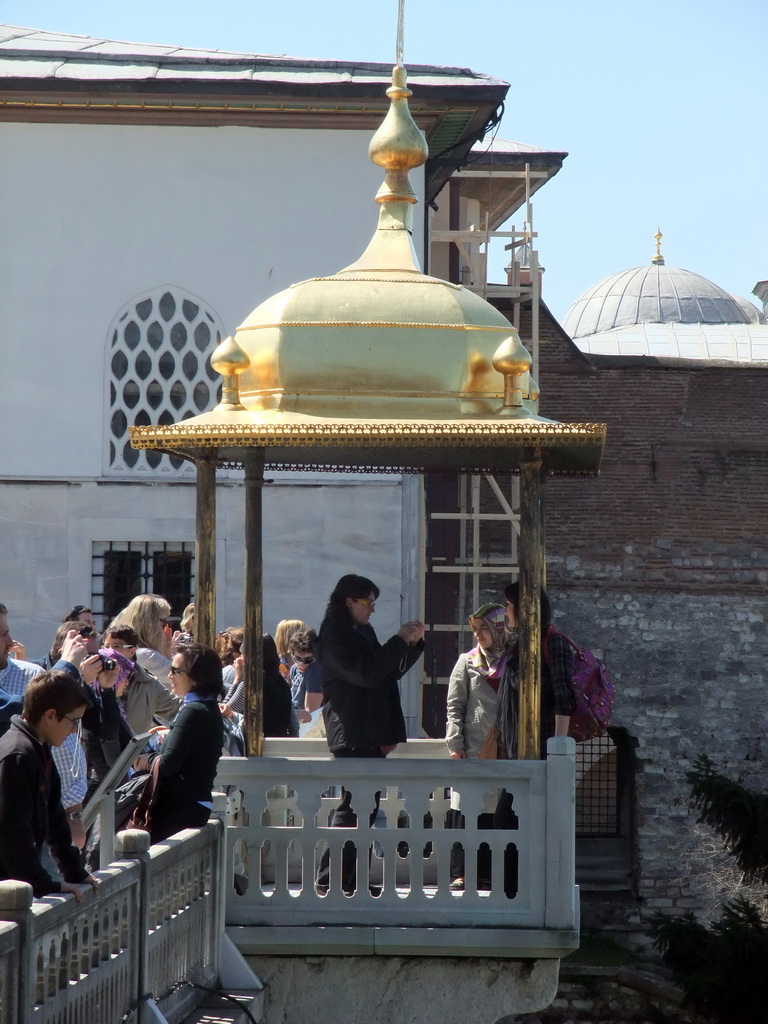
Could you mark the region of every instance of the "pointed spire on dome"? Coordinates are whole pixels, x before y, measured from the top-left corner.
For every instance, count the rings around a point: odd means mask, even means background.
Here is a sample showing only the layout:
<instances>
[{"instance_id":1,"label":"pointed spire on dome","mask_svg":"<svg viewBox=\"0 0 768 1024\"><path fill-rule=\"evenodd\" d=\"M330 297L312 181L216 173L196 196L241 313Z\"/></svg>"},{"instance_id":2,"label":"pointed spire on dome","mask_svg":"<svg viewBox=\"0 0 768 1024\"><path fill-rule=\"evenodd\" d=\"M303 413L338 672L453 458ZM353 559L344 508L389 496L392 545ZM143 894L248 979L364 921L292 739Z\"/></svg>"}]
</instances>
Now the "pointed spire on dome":
<instances>
[{"instance_id":1,"label":"pointed spire on dome","mask_svg":"<svg viewBox=\"0 0 768 1024\"><path fill-rule=\"evenodd\" d=\"M661 240L664 236L658 228L654 236L656 240L656 252L651 261L652 264L662 266L666 263L661 253Z\"/></svg>"},{"instance_id":2,"label":"pointed spire on dome","mask_svg":"<svg viewBox=\"0 0 768 1024\"><path fill-rule=\"evenodd\" d=\"M375 200L382 204L404 201L414 205L418 199L411 186L408 171L425 163L428 156L428 147L423 133L414 122L409 110L408 99L412 94L407 85L407 78L403 55L404 37L404 0L399 0L396 52L396 63L392 73L392 84L387 90L387 95L390 99L390 108L384 120L369 143L369 157L373 163L384 168L388 172Z\"/></svg>"},{"instance_id":3,"label":"pointed spire on dome","mask_svg":"<svg viewBox=\"0 0 768 1024\"><path fill-rule=\"evenodd\" d=\"M409 180L409 171L424 164L428 156L428 147L424 134L415 123L409 110L408 99L412 94L408 88L406 70L403 64L403 0L400 0L399 10L396 64L392 73L392 84L387 90L390 106L384 120L373 136L369 146L369 157L373 163L385 169L386 176L375 198L380 207L379 223L373 239L359 260L344 269L341 273L377 270L389 270L422 273L411 239L413 227L413 206L418 200Z\"/></svg>"},{"instance_id":4,"label":"pointed spire on dome","mask_svg":"<svg viewBox=\"0 0 768 1024\"><path fill-rule=\"evenodd\" d=\"M409 181L409 171L424 164L428 155L428 148L424 135L413 120L408 105L408 99L412 94L407 85L406 68L397 64L392 71L392 84L387 90L387 95L390 99L390 108L384 120L374 135L369 146L369 156L372 162L386 170L386 177L376 196L376 201L384 205L403 201L413 205L418 201Z\"/></svg>"}]
</instances>

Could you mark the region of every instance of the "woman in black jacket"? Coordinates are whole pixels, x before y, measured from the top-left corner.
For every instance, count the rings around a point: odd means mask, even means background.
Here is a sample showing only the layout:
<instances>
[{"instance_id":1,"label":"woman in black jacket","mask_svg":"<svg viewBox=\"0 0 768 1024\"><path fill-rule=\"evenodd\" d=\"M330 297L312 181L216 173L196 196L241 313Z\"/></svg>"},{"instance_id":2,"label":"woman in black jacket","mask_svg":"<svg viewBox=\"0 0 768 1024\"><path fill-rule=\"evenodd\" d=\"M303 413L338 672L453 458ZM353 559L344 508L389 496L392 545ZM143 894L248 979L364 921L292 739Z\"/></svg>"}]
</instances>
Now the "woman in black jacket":
<instances>
[{"instance_id":1,"label":"woman in black jacket","mask_svg":"<svg viewBox=\"0 0 768 1024\"><path fill-rule=\"evenodd\" d=\"M183 829L202 827L209 819L212 807L212 790L224 739L224 729L218 703L222 696L222 667L217 654L212 648L196 643L176 644L169 674L173 694L183 699L182 705L158 754L150 756L148 768L152 766L153 760L160 757L156 799L152 807L150 830L152 843L157 843Z\"/></svg>"},{"instance_id":2,"label":"woman in black jacket","mask_svg":"<svg viewBox=\"0 0 768 1024\"><path fill-rule=\"evenodd\" d=\"M382 758L407 738L397 682L419 658L424 648L424 623L414 621L403 624L398 632L383 644L379 643L370 621L379 593L378 587L368 578L349 573L340 579L331 595L314 649L321 668L323 681L323 713L329 747L334 757ZM357 817L351 806L351 793L345 789L341 804L334 813L331 824L335 827L356 827ZM356 882L354 853L345 847L342 862L342 888L347 895L355 890ZM329 859L327 852L322 859L316 882L319 892L328 891ZM376 816L380 796L377 792L370 824Z\"/></svg>"}]
</instances>

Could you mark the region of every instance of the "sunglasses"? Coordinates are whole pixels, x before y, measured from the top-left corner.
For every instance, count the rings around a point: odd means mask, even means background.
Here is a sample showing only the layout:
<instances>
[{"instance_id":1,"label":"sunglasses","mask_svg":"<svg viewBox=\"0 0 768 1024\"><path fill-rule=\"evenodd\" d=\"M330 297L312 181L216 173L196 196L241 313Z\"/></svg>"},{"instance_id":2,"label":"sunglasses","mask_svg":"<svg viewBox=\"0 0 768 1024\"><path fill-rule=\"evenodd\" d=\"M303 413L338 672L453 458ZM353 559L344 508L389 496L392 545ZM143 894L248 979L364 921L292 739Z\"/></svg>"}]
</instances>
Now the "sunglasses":
<instances>
[{"instance_id":1,"label":"sunglasses","mask_svg":"<svg viewBox=\"0 0 768 1024\"><path fill-rule=\"evenodd\" d=\"M366 598L362 598L360 599L353 599L356 603L360 603L365 605L369 607L373 610L376 602Z\"/></svg>"},{"instance_id":2,"label":"sunglasses","mask_svg":"<svg viewBox=\"0 0 768 1024\"><path fill-rule=\"evenodd\" d=\"M182 674L186 674L186 670L184 668L171 665L169 671L171 675L176 676Z\"/></svg>"},{"instance_id":3,"label":"sunglasses","mask_svg":"<svg viewBox=\"0 0 768 1024\"><path fill-rule=\"evenodd\" d=\"M136 645L128 644L123 644L113 643L109 646L115 650L125 650L134 649Z\"/></svg>"},{"instance_id":4,"label":"sunglasses","mask_svg":"<svg viewBox=\"0 0 768 1024\"><path fill-rule=\"evenodd\" d=\"M300 657L296 655L291 655L295 663L298 664L308 665L314 663L315 659L314 656L304 657Z\"/></svg>"}]
</instances>

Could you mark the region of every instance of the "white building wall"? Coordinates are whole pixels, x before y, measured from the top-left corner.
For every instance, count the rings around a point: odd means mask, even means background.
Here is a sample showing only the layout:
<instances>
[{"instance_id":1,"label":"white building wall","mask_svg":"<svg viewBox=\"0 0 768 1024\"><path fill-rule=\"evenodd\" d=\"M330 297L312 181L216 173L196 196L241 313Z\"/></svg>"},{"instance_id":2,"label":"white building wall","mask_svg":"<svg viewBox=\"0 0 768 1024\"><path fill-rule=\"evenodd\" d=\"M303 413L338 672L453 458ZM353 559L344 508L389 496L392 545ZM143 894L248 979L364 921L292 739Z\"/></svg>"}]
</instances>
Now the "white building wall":
<instances>
[{"instance_id":1,"label":"white building wall","mask_svg":"<svg viewBox=\"0 0 768 1024\"><path fill-rule=\"evenodd\" d=\"M4 554L0 580L0 600L9 605L13 630L36 658L46 650L58 619L69 605L90 599L92 542L106 541L194 540L194 485L125 476L124 483L104 475L105 428L109 405L108 329L123 304L158 286L176 286L199 297L231 333L253 308L270 295L306 277L334 273L358 257L371 238L379 211L373 200L384 173L367 160L370 131L33 124L0 124L0 336L2 340L2 454L0 458ZM390 635L418 602L411 566L416 558L418 528L410 501L404 527L401 479L277 474L265 493L265 629L284 617L301 617L318 626L331 587L344 571L370 575L383 590L375 622L381 637ZM218 626L241 624L244 550L242 492L233 474L219 489ZM422 252L421 217L415 216L416 246ZM423 193L423 174L413 174L416 190Z\"/></svg>"},{"instance_id":2,"label":"white building wall","mask_svg":"<svg viewBox=\"0 0 768 1024\"><path fill-rule=\"evenodd\" d=\"M75 483L3 483L4 531L13 541L4 545L1 600L10 606L12 631L26 642L32 657L44 654L62 613L70 606L87 601L91 592L91 543L109 541L190 541L195 540L195 489L193 484L128 485L85 480ZM373 621L382 638L391 635L400 625L402 479L396 476L367 479L335 475L320 483L309 475L272 475L264 493L264 627L271 632L281 618L299 618L318 626L331 590L342 573L356 572L373 577L383 593ZM217 488L217 615L220 627L243 624L244 536L244 488L231 479Z\"/></svg>"},{"instance_id":3,"label":"white building wall","mask_svg":"<svg viewBox=\"0 0 768 1024\"><path fill-rule=\"evenodd\" d=\"M35 416L35 430L4 453L1 476L90 477L101 475L101 440L104 411L102 396L108 326L126 301L160 285L176 285L198 296L217 312L229 333L266 297L304 278L335 272L358 257L373 233L379 211L373 200L384 173L367 160L370 132L282 129L0 124L0 326L3 338L3 376L16 384L5 392L3 416L19 424L29 419L30 404L45 414Z\"/></svg>"}]
</instances>

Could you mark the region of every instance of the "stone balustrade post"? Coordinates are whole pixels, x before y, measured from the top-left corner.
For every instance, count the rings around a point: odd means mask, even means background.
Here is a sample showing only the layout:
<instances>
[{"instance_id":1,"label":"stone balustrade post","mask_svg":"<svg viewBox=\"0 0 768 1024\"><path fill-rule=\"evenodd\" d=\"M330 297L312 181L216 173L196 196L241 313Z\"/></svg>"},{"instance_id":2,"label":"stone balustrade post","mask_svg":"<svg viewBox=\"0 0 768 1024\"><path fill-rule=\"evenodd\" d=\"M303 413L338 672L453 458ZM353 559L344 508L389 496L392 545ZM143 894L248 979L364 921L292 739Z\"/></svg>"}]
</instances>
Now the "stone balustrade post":
<instances>
[{"instance_id":1,"label":"stone balustrade post","mask_svg":"<svg viewBox=\"0 0 768 1024\"><path fill-rule=\"evenodd\" d=\"M15 880L0 881L0 920L17 924L20 930L19 968L18 991L19 1024L27 1024L32 1010L36 988L36 965L30 938L32 918L31 911L33 900L33 889L29 883Z\"/></svg>"},{"instance_id":2,"label":"stone balustrade post","mask_svg":"<svg viewBox=\"0 0 768 1024\"><path fill-rule=\"evenodd\" d=\"M228 799L227 794L222 791L214 791L212 795L212 810L211 817L220 820L226 829L228 813Z\"/></svg>"},{"instance_id":3,"label":"stone balustrade post","mask_svg":"<svg viewBox=\"0 0 768 1024\"><path fill-rule=\"evenodd\" d=\"M547 742L546 781L546 827L545 831L546 895L545 928L578 929L578 910L574 883L575 873L575 765L576 743L570 736L551 737Z\"/></svg>"},{"instance_id":4,"label":"stone balustrade post","mask_svg":"<svg viewBox=\"0 0 768 1024\"><path fill-rule=\"evenodd\" d=\"M148 938L150 926L149 886L148 882L149 862L149 854L151 843L149 832L137 829L128 829L117 833L115 840L115 859L120 860L137 860L140 865L140 887L139 918L137 930L138 957L137 986L135 1001L139 1008L139 1021L143 1024L147 1020L151 1020L149 1002L154 1006L154 1000L146 1000L149 972Z\"/></svg>"},{"instance_id":5,"label":"stone balustrade post","mask_svg":"<svg viewBox=\"0 0 768 1024\"><path fill-rule=\"evenodd\" d=\"M214 791L212 795L212 810L211 819L220 822L218 834L218 856L217 860L218 880L216 899L216 935L221 936L225 935L226 921L226 905L228 889L234 884L234 870L233 857L230 857L227 831L228 825L228 799L227 794L221 791ZM220 947L218 953L220 969L222 961L222 953Z\"/></svg>"}]
</instances>

